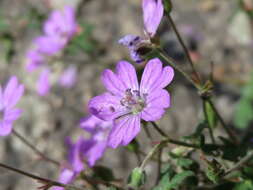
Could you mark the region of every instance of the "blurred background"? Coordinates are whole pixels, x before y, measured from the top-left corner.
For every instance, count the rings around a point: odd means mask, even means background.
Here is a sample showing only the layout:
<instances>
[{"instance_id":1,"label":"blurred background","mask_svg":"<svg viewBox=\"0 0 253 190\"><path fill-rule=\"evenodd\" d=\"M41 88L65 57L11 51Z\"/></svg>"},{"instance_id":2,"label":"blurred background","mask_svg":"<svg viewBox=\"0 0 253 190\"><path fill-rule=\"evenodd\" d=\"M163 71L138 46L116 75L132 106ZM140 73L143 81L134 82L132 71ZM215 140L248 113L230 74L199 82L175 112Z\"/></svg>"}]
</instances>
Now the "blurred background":
<instances>
[{"instance_id":1,"label":"blurred background","mask_svg":"<svg viewBox=\"0 0 253 190\"><path fill-rule=\"evenodd\" d=\"M118 61L123 59L131 61L127 49L121 46L117 42L121 37L127 34L143 35L141 0L35 0L0 0L0 80L2 86L8 80L11 75L17 75L26 88L25 94L18 105L23 111L22 117L14 123L14 128L48 156L60 161L65 160L66 150L64 144L64 140L68 135L75 139L84 131L78 127L80 119L87 116L87 103L90 98L104 91L100 78L101 71L106 68L113 68ZM211 72L211 63L213 63L214 95L214 101L229 126L243 135L245 131L250 132L249 127L253 118L253 78L252 74L253 62L253 37L252 32L253 0L173 0L173 17L190 51L191 55L202 78L207 79ZM38 72L28 73L25 69L27 51L31 48L33 39L42 34L43 22L52 10L62 7L67 4L75 7L80 31L58 60L54 61L50 67L53 72L51 78L52 88L47 96L39 96L36 92L36 81L38 77ZM169 87L172 99L172 105L158 124L174 138L189 135L203 116L201 101L196 91L180 74L176 73L176 78ZM57 179L59 171L55 166L40 159L37 155L14 136L0 137L0 161L38 175L53 179ZM133 168L139 163L134 154L122 147L116 150L108 149L104 157L97 164L114 169L114 175L119 179L125 179ZM171 30L168 21L164 19L159 28L158 34L161 38L162 45L166 48L166 52L178 62L179 66L187 70L188 64L183 52L174 34ZM39 186L34 181L19 175L0 169L0 190L32 190ZM61 88L56 83L59 73L71 65L77 67L78 74L76 84L70 89ZM147 152L153 144L146 137L144 130L137 138L143 151ZM147 169L147 175L152 176L157 165L150 163ZM159 136L150 126L153 141L159 140Z\"/></svg>"}]
</instances>

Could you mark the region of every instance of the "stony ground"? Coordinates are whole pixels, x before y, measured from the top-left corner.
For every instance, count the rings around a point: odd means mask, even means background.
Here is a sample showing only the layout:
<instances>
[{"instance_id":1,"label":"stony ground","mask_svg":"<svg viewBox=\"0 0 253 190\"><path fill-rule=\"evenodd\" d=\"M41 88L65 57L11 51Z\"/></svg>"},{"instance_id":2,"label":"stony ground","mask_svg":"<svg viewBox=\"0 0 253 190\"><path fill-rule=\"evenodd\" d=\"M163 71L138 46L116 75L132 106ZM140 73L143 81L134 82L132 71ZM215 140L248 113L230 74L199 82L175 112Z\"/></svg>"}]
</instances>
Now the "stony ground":
<instances>
[{"instance_id":1,"label":"stony ground","mask_svg":"<svg viewBox=\"0 0 253 190\"><path fill-rule=\"evenodd\" d=\"M97 52L94 56L86 53L80 53L74 57L66 57L63 62L55 66L56 76L58 70L71 63L77 65L79 69L79 76L77 85L70 91L55 87L50 95L45 97L39 97L34 90L36 75L28 75L24 69L25 53L30 46L33 38L40 34L40 28L28 28L26 17L33 7L41 14L45 15L49 12L48 1L18 0L0 0L0 18L5 20L11 25L11 34L14 38L13 48L14 53L10 60L6 60L5 55L7 45L2 41L0 47L0 77L1 85L10 75L17 74L27 87L25 95L19 105L24 111L23 116L15 125L15 129L41 150L51 157L62 161L65 155L64 138L69 135L75 138L82 132L78 127L78 121L87 114L87 102L93 96L103 91L99 78L103 69L107 67L113 67L119 59L129 59L127 50L117 45L117 39L126 34L142 34L142 22L140 0L107 0L71 1L78 9L78 19L94 26L92 36L102 47L102 52ZM252 65L252 53L251 26L241 28L242 37L236 36L235 26L245 21L231 19L236 12L237 0L175 0L173 16L180 30L184 35L186 41L191 42L192 52L195 56L197 68L201 71L202 78L207 78L210 70L210 63L214 62L214 78L217 84L215 101L226 121L230 121L233 116L234 106L240 94L240 87L247 81ZM189 134L193 130L201 116L201 103L197 93L178 73L170 88L173 105L159 123L171 136L176 137ZM40 159L14 136L4 137L0 137L0 161L13 166L24 169L35 174L46 177L56 179L58 174L58 168ZM117 178L125 178L138 163L135 157L122 148L116 150L109 149L99 164L114 168ZM6 171L1 169L0 182L0 189L7 190L34 190L38 185L31 180ZM170 30L167 20L164 20L159 31L171 56L174 56L182 67L187 69L187 62L174 35ZM139 137L143 151L146 151L152 146L143 131ZM148 175L153 175L155 168L155 164L150 164L147 171ZM159 136L150 128L154 140L159 140ZM51 4L57 6L65 0L55 1Z\"/></svg>"}]
</instances>

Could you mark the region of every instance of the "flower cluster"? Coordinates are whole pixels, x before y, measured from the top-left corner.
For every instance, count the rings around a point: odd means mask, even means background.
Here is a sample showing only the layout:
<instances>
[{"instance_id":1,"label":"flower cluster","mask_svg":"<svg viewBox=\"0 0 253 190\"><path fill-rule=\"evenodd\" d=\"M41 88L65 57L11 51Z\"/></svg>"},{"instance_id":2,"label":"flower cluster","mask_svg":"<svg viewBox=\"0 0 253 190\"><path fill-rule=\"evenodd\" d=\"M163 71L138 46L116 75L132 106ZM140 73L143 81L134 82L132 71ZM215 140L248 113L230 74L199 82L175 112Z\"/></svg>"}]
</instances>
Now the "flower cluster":
<instances>
[{"instance_id":1,"label":"flower cluster","mask_svg":"<svg viewBox=\"0 0 253 190\"><path fill-rule=\"evenodd\" d=\"M46 95L50 89L50 85L49 80L50 70L46 64L49 60L55 57L62 51L69 41L70 41L77 31L77 24L75 18L75 10L71 7L67 6L62 10L57 10L53 11L49 17L45 22L43 28L44 34L36 38L33 43L34 43L35 48L28 51L27 56L27 60L26 69L31 72L35 70L39 67L44 66L37 83L37 91L39 95ZM70 87L74 84L75 80L75 76L76 72L74 69L69 69L65 72L64 72L60 80L60 84L64 87Z\"/></svg>"},{"instance_id":2,"label":"flower cluster","mask_svg":"<svg viewBox=\"0 0 253 190\"><path fill-rule=\"evenodd\" d=\"M13 76L12 76L4 89L0 86L0 136L6 136L10 134L12 130L12 128L13 122L19 118L22 112L19 108L15 108L15 106L23 94L24 90L24 86L21 84L19 84L17 77Z\"/></svg>"}]
</instances>

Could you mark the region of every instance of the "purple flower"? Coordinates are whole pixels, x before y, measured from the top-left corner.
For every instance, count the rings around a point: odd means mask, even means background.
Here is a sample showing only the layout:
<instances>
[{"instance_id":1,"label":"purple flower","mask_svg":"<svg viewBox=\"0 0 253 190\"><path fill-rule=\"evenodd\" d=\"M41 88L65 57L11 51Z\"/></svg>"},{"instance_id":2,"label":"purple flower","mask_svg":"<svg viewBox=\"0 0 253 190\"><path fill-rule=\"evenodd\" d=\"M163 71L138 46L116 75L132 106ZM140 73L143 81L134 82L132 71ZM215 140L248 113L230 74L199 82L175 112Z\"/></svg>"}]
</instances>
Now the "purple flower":
<instances>
[{"instance_id":1,"label":"purple flower","mask_svg":"<svg viewBox=\"0 0 253 190\"><path fill-rule=\"evenodd\" d=\"M112 121L104 121L94 116L89 116L81 120L80 127L88 132L92 135L90 139L85 141L83 148L83 154L84 156L87 160L90 167L94 166L96 161L102 157L106 149L109 131L111 130L112 125Z\"/></svg>"},{"instance_id":2,"label":"purple flower","mask_svg":"<svg viewBox=\"0 0 253 190\"><path fill-rule=\"evenodd\" d=\"M127 35L120 39L118 43L125 46L129 49L131 58L137 63L140 63L144 61L143 56L144 55L151 50L151 46L152 44L150 39L155 36L158 27L160 23L163 16L164 9L163 7L162 0L143 0L142 3L143 12L144 28L145 37L143 37L135 35Z\"/></svg>"},{"instance_id":3,"label":"purple flower","mask_svg":"<svg viewBox=\"0 0 253 190\"><path fill-rule=\"evenodd\" d=\"M50 70L47 68L45 68L40 74L39 78L37 82L37 92L40 96L44 96L47 95L50 89L50 84L49 80Z\"/></svg>"},{"instance_id":4,"label":"purple flower","mask_svg":"<svg viewBox=\"0 0 253 190\"><path fill-rule=\"evenodd\" d=\"M35 39L35 43L38 47L40 52L44 54L50 55L54 55L64 48L67 43L73 36L77 30L77 24L75 20L75 13L73 8L71 7L66 6L63 10L57 10L53 11L44 25L44 35L39 37Z\"/></svg>"},{"instance_id":5,"label":"purple flower","mask_svg":"<svg viewBox=\"0 0 253 190\"><path fill-rule=\"evenodd\" d=\"M143 0L142 3L143 15L144 25L145 31L148 36L153 37L155 34L163 16L164 9L163 5L162 0Z\"/></svg>"},{"instance_id":6,"label":"purple flower","mask_svg":"<svg viewBox=\"0 0 253 190\"><path fill-rule=\"evenodd\" d=\"M73 65L71 66L70 66L66 69L64 71L59 80L59 84L64 87L67 88L71 88L76 82L77 72L77 68Z\"/></svg>"},{"instance_id":7,"label":"purple flower","mask_svg":"<svg viewBox=\"0 0 253 190\"><path fill-rule=\"evenodd\" d=\"M122 45L127 47L129 49L131 58L137 63L140 63L144 61L144 60L139 53L138 50L142 45L146 43L146 42L147 41L142 38L136 35L127 35L125 36L118 41L118 43Z\"/></svg>"},{"instance_id":8,"label":"purple flower","mask_svg":"<svg viewBox=\"0 0 253 190\"><path fill-rule=\"evenodd\" d=\"M28 51L26 56L27 58L26 69L30 72L34 71L36 69L44 63L44 56L39 53L37 49L32 50Z\"/></svg>"},{"instance_id":9,"label":"purple flower","mask_svg":"<svg viewBox=\"0 0 253 190\"><path fill-rule=\"evenodd\" d=\"M83 144L83 139L81 138L80 137L76 143L72 143L70 139L71 138L66 138L66 143L69 151L68 154L68 166L63 168L58 179L58 181L64 184L68 184L72 182L80 173L80 172L84 170L84 165L83 165L81 153ZM59 187L54 187L53 190L62 190L65 188Z\"/></svg>"},{"instance_id":10,"label":"purple flower","mask_svg":"<svg viewBox=\"0 0 253 190\"><path fill-rule=\"evenodd\" d=\"M89 112L99 118L107 121L114 120L113 126L108 138L108 145L114 148L120 145L128 145L140 131L140 120L151 121L159 120L164 113L166 108L170 107L170 95L164 88L172 81L174 74L174 70L169 66L162 68L162 62L156 58L149 61L146 66L143 73L140 85L139 85L135 69L131 64L125 61L121 61L117 64L115 73L108 69L103 72L102 77L102 81L108 92L91 99L89 103Z\"/></svg>"},{"instance_id":11,"label":"purple flower","mask_svg":"<svg viewBox=\"0 0 253 190\"><path fill-rule=\"evenodd\" d=\"M12 130L12 123L20 117L22 111L19 109L15 108L15 106L23 94L24 90L24 86L21 84L19 84L17 77L13 76L12 76L3 90L1 86L0 87L0 136L6 136L10 134Z\"/></svg>"}]
</instances>

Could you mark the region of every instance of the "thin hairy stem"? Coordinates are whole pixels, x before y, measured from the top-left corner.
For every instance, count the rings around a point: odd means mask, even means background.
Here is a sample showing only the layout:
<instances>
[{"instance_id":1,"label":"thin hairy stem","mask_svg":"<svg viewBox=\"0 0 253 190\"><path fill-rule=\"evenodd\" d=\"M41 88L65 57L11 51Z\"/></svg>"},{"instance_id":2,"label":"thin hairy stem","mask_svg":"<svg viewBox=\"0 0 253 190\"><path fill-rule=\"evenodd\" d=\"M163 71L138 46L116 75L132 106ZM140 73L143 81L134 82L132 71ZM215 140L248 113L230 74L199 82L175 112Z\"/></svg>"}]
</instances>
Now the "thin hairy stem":
<instances>
[{"instance_id":1,"label":"thin hairy stem","mask_svg":"<svg viewBox=\"0 0 253 190\"><path fill-rule=\"evenodd\" d=\"M187 58L189 62L192 69L193 74L195 75L198 82L199 83L201 83L201 80L199 75L194 66L194 64L189 53L189 51L182 38L179 32L173 19L170 14L167 14L167 16L171 26L177 37L179 42L180 43Z\"/></svg>"},{"instance_id":2,"label":"thin hairy stem","mask_svg":"<svg viewBox=\"0 0 253 190\"><path fill-rule=\"evenodd\" d=\"M184 76L196 89L200 90L200 86L194 82L190 76L180 68L176 65L178 65L176 61L172 58L167 55L160 47L159 49L157 49L160 56L165 62L176 70Z\"/></svg>"},{"instance_id":3,"label":"thin hairy stem","mask_svg":"<svg viewBox=\"0 0 253 190\"><path fill-rule=\"evenodd\" d=\"M30 148L38 155L43 159L57 166L60 166L60 163L59 162L48 157L42 152L36 148L33 144L26 140L26 138L25 138L21 135L15 130L13 128L13 132L11 132L27 146Z\"/></svg>"},{"instance_id":4,"label":"thin hairy stem","mask_svg":"<svg viewBox=\"0 0 253 190\"><path fill-rule=\"evenodd\" d=\"M33 179L36 180L41 183L45 185L48 185L49 188L55 186L64 187L65 189L66 190L83 190L83 188L79 187L77 187L73 185L62 184L62 183L45 178L41 177L35 175L19 169L11 167L11 166L6 165L2 163L0 163L0 167L4 168L11 171L15 172L22 175Z\"/></svg>"},{"instance_id":5,"label":"thin hairy stem","mask_svg":"<svg viewBox=\"0 0 253 190\"><path fill-rule=\"evenodd\" d=\"M163 140L167 143L169 143L182 146L193 148L195 148L199 149L200 147L198 145L185 143L185 142L175 140L171 138L167 135L166 134L166 133L162 131L160 127L154 122L151 122L151 123L158 132L158 133L164 137L165 137L165 140Z\"/></svg>"}]
</instances>

